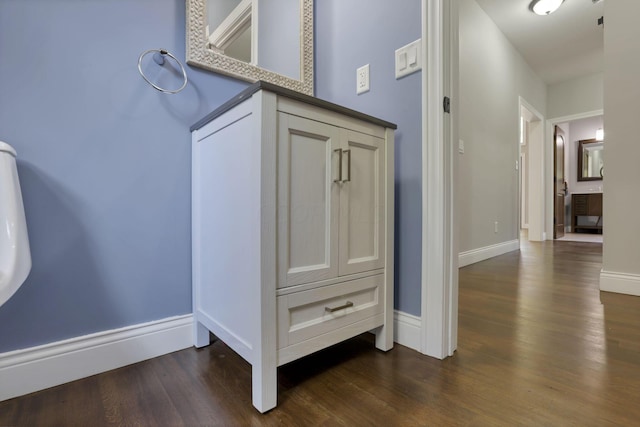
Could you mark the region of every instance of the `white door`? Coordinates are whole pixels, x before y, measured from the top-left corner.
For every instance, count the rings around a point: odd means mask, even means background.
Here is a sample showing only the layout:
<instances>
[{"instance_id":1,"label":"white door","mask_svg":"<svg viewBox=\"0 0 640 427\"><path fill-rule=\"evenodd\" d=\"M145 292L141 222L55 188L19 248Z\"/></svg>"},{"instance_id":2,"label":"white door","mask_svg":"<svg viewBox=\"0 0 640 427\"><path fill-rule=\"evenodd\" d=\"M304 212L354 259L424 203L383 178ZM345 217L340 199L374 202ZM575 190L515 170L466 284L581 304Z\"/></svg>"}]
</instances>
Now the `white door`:
<instances>
[{"instance_id":1,"label":"white door","mask_svg":"<svg viewBox=\"0 0 640 427\"><path fill-rule=\"evenodd\" d=\"M279 112L278 117L278 231L278 288L332 278L338 276L338 248L339 182L340 134L339 128L318 122Z\"/></svg>"},{"instance_id":2,"label":"white door","mask_svg":"<svg viewBox=\"0 0 640 427\"><path fill-rule=\"evenodd\" d=\"M339 274L343 275L384 268L384 230L385 218L383 182L384 172L384 139L348 130L342 130L343 151L342 158L343 178L340 193L340 253Z\"/></svg>"}]
</instances>

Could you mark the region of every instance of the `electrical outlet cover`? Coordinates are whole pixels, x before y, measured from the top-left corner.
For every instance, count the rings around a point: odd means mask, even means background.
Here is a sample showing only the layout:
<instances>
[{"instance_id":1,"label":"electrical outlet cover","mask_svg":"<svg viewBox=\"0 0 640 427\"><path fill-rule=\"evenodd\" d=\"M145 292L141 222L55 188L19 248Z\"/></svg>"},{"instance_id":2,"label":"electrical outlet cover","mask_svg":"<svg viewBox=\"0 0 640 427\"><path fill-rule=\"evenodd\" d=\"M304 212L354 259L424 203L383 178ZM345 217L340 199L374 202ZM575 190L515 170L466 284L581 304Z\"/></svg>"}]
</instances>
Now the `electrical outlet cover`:
<instances>
[{"instance_id":1,"label":"electrical outlet cover","mask_svg":"<svg viewBox=\"0 0 640 427\"><path fill-rule=\"evenodd\" d=\"M356 93L359 94L367 92L370 90L369 69L369 63L357 69L357 87Z\"/></svg>"}]
</instances>

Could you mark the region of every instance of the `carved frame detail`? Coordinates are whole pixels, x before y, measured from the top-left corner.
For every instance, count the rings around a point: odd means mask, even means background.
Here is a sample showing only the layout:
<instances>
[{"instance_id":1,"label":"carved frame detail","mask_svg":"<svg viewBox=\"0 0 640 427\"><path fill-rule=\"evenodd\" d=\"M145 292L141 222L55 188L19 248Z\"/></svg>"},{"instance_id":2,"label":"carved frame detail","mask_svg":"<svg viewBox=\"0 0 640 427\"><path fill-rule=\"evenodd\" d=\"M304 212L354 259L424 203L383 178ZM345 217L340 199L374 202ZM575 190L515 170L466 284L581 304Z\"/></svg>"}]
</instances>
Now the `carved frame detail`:
<instances>
[{"instance_id":1,"label":"carved frame detail","mask_svg":"<svg viewBox=\"0 0 640 427\"><path fill-rule=\"evenodd\" d=\"M301 50L300 54L301 60L300 81L271 71L266 70L254 65L219 54L206 47L208 42L206 38L205 24L206 20L206 0L186 0L186 62L190 65L202 68L251 82L262 80L286 88L309 95L314 96L313 51L314 44L313 35L313 0L301 0Z\"/></svg>"}]
</instances>

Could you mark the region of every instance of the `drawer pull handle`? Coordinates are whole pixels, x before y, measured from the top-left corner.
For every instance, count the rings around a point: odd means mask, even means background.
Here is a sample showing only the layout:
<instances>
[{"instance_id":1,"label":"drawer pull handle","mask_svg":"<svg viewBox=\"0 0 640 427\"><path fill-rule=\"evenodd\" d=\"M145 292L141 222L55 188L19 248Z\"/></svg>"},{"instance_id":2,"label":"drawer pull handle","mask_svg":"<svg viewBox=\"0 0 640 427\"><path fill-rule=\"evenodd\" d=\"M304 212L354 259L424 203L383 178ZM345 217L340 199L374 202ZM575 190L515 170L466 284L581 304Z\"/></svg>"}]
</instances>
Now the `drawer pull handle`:
<instances>
[{"instance_id":1,"label":"drawer pull handle","mask_svg":"<svg viewBox=\"0 0 640 427\"><path fill-rule=\"evenodd\" d=\"M343 150L341 149L336 149L335 148L334 153L338 153L339 160L338 161L339 166L338 173L338 178L333 180L334 183L341 183L342 181L342 168Z\"/></svg>"},{"instance_id":2,"label":"drawer pull handle","mask_svg":"<svg viewBox=\"0 0 640 427\"><path fill-rule=\"evenodd\" d=\"M344 150L344 153L348 154L347 171L347 179L346 179L341 182L350 182L351 180L351 149L346 149L348 150Z\"/></svg>"},{"instance_id":3,"label":"drawer pull handle","mask_svg":"<svg viewBox=\"0 0 640 427\"><path fill-rule=\"evenodd\" d=\"M332 308L328 307L325 307L325 311L331 313L354 306L353 302L347 301L344 305L337 307Z\"/></svg>"}]
</instances>

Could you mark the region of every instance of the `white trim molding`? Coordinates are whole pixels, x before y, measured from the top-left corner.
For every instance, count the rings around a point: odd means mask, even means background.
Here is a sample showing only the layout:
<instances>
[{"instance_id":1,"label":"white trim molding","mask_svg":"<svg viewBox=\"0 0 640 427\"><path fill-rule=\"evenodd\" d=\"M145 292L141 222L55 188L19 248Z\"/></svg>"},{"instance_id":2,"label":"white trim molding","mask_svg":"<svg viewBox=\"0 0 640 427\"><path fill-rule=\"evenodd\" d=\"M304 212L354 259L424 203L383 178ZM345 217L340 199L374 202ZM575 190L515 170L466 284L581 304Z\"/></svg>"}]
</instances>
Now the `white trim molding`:
<instances>
[{"instance_id":1,"label":"white trim molding","mask_svg":"<svg viewBox=\"0 0 640 427\"><path fill-rule=\"evenodd\" d=\"M518 104L519 118L526 115L527 123L527 150L528 166L525 170L528 174L528 188L526 196L528 199L527 210L528 241L545 241L545 208L549 208L545 202L545 183L552 180L546 176L552 176L552 171L545 163L545 156L550 150L545 149L545 117L523 97L518 95ZM517 141L517 146L520 153L521 145ZM521 186L520 174L518 180L518 185ZM518 215L522 218L522 211ZM516 234L520 229L516 228Z\"/></svg>"},{"instance_id":2,"label":"white trim molding","mask_svg":"<svg viewBox=\"0 0 640 427\"><path fill-rule=\"evenodd\" d=\"M635 296L640 296L640 275L614 272L610 272L602 270L600 274L600 290L604 291L630 295Z\"/></svg>"},{"instance_id":3,"label":"white trim molding","mask_svg":"<svg viewBox=\"0 0 640 427\"><path fill-rule=\"evenodd\" d=\"M422 73L422 238L421 353L440 359L453 355L457 345L458 290L457 243L454 232L454 192L457 163L457 145L451 141L458 141L457 121L458 27L457 2L453 0L422 0L422 56L427 64ZM443 112L443 100L446 95L450 100L450 113Z\"/></svg>"},{"instance_id":4,"label":"white trim molding","mask_svg":"<svg viewBox=\"0 0 640 427\"><path fill-rule=\"evenodd\" d=\"M220 49L224 55L224 50L241 36L243 32L251 27L252 21L252 0L242 0L229 14L215 30L208 36L208 40L214 48ZM251 34L253 38L255 31ZM254 44L252 39L252 49Z\"/></svg>"},{"instance_id":5,"label":"white trim molding","mask_svg":"<svg viewBox=\"0 0 640 427\"><path fill-rule=\"evenodd\" d=\"M188 314L78 337L30 348L13 351L0 354L0 401L6 400L104 372L187 348L193 345L192 331L193 319L192 314Z\"/></svg>"},{"instance_id":6,"label":"white trim molding","mask_svg":"<svg viewBox=\"0 0 640 427\"><path fill-rule=\"evenodd\" d=\"M422 245L421 352L436 358L442 359L446 357L447 317L447 298L445 273L447 252L444 223L446 219L444 156L444 119L441 104L444 94L442 68L442 5L440 0L423 0L422 49L427 66L422 70L422 140Z\"/></svg>"},{"instance_id":7,"label":"white trim molding","mask_svg":"<svg viewBox=\"0 0 640 427\"><path fill-rule=\"evenodd\" d=\"M417 351L420 351L421 347L421 318L410 314L395 310L394 313L394 341L399 344Z\"/></svg>"},{"instance_id":8,"label":"white trim molding","mask_svg":"<svg viewBox=\"0 0 640 427\"><path fill-rule=\"evenodd\" d=\"M506 253L519 250L520 247L519 240L513 240L488 246L459 253L459 267L463 267L469 265L495 257Z\"/></svg>"}]
</instances>

